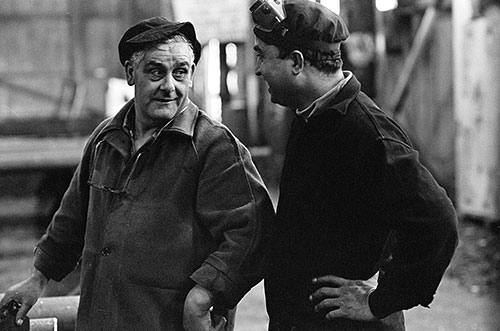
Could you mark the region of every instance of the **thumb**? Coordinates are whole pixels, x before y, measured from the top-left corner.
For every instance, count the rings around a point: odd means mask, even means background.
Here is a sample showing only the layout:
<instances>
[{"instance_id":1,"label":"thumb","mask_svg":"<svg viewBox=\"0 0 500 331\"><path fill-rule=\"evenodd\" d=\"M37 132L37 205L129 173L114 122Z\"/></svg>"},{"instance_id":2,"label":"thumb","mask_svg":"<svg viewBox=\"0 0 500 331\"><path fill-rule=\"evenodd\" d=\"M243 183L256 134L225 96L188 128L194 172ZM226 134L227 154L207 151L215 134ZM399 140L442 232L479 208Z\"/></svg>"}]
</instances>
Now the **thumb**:
<instances>
[{"instance_id":1,"label":"thumb","mask_svg":"<svg viewBox=\"0 0 500 331\"><path fill-rule=\"evenodd\" d=\"M221 316L219 320L216 324L213 329L213 331L224 331L226 326L227 321L225 317Z\"/></svg>"},{"instance_id":2,"label":"thumb","mask_svg":"<svg viewBox=\"0 0 500 331\"><path fill-rule=\"evenodd\" d=\"M22 304L16 314L16 323L18 326L22 325L29 310L32 307L26 304Z\"/></svg>"}]
</instances>

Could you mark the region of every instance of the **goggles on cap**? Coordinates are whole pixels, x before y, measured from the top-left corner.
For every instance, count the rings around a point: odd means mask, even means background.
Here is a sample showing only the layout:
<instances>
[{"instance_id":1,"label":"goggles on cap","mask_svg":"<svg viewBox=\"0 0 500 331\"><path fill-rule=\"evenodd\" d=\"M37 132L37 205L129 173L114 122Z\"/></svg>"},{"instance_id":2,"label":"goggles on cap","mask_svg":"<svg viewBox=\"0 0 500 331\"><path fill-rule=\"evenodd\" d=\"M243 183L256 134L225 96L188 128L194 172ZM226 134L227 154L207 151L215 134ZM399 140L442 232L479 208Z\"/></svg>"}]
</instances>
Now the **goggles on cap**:
<instances>
[{"instance_id":1,"label":"goggles on cap","mask_svg":"<svg viewBox=\"0 0 500 331\"><path fill-rule=\"evenodd\" d=\"M250 8L252 18L257 28L266 32L271 32L280 23L286 18L286 14L284 10L284 5L283 0L257 0Z\"/></svg>"}]
</instances>

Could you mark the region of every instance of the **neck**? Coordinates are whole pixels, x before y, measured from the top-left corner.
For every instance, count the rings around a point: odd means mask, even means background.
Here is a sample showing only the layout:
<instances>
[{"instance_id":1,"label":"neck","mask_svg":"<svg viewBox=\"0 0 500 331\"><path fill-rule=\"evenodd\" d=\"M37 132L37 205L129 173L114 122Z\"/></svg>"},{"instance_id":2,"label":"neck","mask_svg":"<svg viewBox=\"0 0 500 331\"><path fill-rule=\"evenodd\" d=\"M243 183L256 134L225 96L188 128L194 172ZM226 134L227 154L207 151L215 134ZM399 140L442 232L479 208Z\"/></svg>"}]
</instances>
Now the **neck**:
<instances>
[{"instance_id":1,"label":"neck","mask_svg":"<svg viewBox=\"0 0 500 331\"><path fill-rule=\"evenodd\" d=\"M334 73L329 75L318 72L314 73L313 75L307 76L301 89L302 93L297 100L297 105L296 109L304 109L311 105L317 99L324 95L336 86L344 77L343 73L340 69Z\"/></svg>"},{"instance_id":2,"label":"neck","mask_svg":"<svg viewBox=\"0 0 500 331\"><path fill-rule=\"evenodd\" d=\"M134 146L135 151L139 150L152 136L156 130L156 128L154 128L147 130L142 130L138 127L136 122L136 127L133 138Z\"/></svg>"}]
</instances>

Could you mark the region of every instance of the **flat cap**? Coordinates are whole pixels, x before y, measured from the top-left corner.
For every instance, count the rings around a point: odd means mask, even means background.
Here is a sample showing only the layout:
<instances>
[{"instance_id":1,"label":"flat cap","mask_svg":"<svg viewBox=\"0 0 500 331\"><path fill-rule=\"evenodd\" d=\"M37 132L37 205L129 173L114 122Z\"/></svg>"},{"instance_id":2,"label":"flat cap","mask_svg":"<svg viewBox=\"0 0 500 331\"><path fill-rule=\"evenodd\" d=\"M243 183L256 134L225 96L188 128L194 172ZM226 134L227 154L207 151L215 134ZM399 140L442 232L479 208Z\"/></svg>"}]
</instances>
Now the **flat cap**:
<instances>
[{"instance_id":1,"label":"flat cap","mask_svg":"<svg viewBox=\"0 0 500 331\"><path fill-rule=\"evenodd\" d=\"M153 17L143 20L126 30L119 43L118 48L120 61L123 66L132 54L145 48L152 43L169 37L175 34L182 34L191 42L194 52L194 62L197 63L201 55L201 46L196 37L196 33L193 25L189 22L181 22L171 21L163 17L157 16L159 17Z\"/></svg>"},{"instance_id":2,"label":"flat cap","mask_svg":"<svg viewBox=\"0 0 500 331\"><path fill-rule=\"evenodd\" d=\"M253 31L258 38L269 44L278 44L287 41L295 45L314 50L330 50L339 48L339 43L347 39L349 35L348 29L341 17L321 4L314 1L304 0L285 0L284 5L285 19L275 27L272 31L267 31L259 27L259 23L254 19L255 26Z\"/></svg>"}]
</instances>

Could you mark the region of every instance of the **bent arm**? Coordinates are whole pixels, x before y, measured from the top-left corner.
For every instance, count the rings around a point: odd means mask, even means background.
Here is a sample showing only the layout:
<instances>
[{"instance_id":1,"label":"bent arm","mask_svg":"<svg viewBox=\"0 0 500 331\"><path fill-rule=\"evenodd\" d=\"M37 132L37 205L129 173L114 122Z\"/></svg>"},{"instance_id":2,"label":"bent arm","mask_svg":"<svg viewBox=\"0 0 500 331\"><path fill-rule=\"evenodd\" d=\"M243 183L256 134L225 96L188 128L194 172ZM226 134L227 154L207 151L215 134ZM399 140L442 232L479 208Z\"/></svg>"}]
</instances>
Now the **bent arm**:
<instances>
[{"instance_id":1,"label":"bent arm","mask_svg":"<svg viewBox=\"0 0 500 331\"><path fill-rule=\"evenodd\" d=\"M216 242L216 249L204 262L200 268L191 275L191 279L214 294L217 302L228 308L234 307L241 298L256 284L263 278L263 271L267 249L270 239L270 228L274 215L274 210L266 188L252 161L248 150L231 135L231 134L222 135L211 144L205 154L198 190L196 211L199 218L206 225Z\"/></svg>"},{"instance_id":2,"label":"bent arm","mask_svg":"<svg viewBox=\"0 0 500 331\"><path fill-rule=\"evenodd\" d=\"M381 318L399 310L406 309L419 305L428 306L431 302L447 267L451 260L458 242L457 227L457 217L451 201L429 172L418 160L418 153L410 147L394 142L386 143L386 148L390 150L386 168L387 186L392 192L390 215L393 238L391 250L391 258L382 270L377 289L370 295L369 302L370 308L374 315Z\"/></svg>"}]
</instances>

